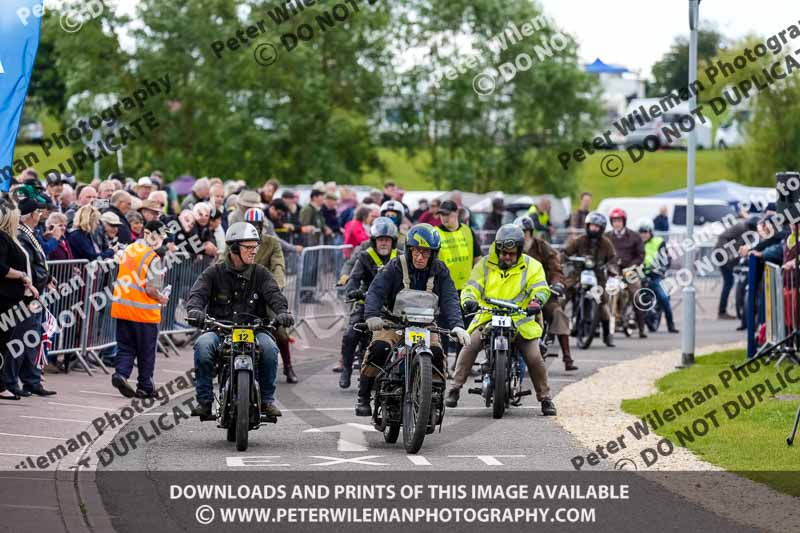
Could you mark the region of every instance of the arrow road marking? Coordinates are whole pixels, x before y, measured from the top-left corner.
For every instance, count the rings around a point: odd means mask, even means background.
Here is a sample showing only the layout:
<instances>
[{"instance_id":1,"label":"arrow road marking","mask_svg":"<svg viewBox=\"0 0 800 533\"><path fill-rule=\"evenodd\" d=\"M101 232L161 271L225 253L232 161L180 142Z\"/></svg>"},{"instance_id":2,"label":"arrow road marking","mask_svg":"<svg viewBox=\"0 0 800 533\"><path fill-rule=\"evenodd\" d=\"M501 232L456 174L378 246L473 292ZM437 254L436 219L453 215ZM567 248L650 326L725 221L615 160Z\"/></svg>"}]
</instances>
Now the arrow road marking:
<instances>
[{"instance_id":1,"label":"arrow road marking","mask_svg":"<svg viewBox=\"0 0 800 533\"><path fill-rule=\"evenodd\" d=\"M340 435L337 445L337 450L343 452L360 452L367 451L367 441L364 432L378 432L371 426L355 423L347 423L321 428L314 428L306 430L303 432L324 433L339 433Z\"/></svg>"}]
</instances>

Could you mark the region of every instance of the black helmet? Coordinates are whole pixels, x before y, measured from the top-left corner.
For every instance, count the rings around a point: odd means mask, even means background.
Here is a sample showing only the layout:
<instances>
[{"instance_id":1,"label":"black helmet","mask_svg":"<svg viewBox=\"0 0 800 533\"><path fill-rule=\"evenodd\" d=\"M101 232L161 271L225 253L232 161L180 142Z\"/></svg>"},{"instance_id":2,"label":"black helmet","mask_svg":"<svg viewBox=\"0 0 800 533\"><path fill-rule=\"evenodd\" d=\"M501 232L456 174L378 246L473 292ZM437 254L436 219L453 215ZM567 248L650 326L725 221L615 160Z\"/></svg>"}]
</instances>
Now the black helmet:
<instances>
[{"instance_id":1,"label":"black helmet","mask_svg":"<svg viewBox=\"0 0 800 533\"><path fill-rule=\"evenodd\" d=\"M747 230L752 231L756 231L758 224L761 220L762 216L760 215L749 215L745 221Z\"/></svg>"},{"instance_id":2,"label":"black helmet","mask_svg":"<svg viewBox=\"0 0 800 533\"><path fill-rule=\"evenodd\" d=\"M587 235L591 238L597 238L601 236L605 231L607 224L607 219L603 214L596 211L588 213L585 219L585 227ZM593 232L589 230L589 225L596 225L600 227L600 232Z\"/></svg>"},{"instance_id":3,"label":"black helmet","mask_svg":"<svg viewBox=\"0 0 800 533\"><path fill-rule=\"evenodd\" d=\"M528 231L535 232L535 226L533 220L528 216L524 215L519 217L514 220L513 224L519 227L523 232Z\"/></svg>"},{"instance_id":4,"label":"black helmet","mask_svg":"<svg viewBox=\"0 0 800 533\"><path fill-rule=\"evenodd\" d=\"M393 244L393 248L396 247L398 236L398 231L397 227L390 217L378 217L373 222L370 228L370 238L373 249L376 247L376 240L380 237L391 237Z\"/></svg>"},{"instance_id":5,"label":"black helmet","mask_svg":"<svg viewBox=\"0 0 800 533\"><path fill-rule=\"evenodd\" d=\"M516 249L518 259L521 257L524 244L524 234L522 229L518 226L514 224L505 224L499 228L496 234L494 244L496 252L499 258L501 251L507 250ZM506 269L514 265L507 265L499 262L501 269Z\"/></svg>"}]
</instances>

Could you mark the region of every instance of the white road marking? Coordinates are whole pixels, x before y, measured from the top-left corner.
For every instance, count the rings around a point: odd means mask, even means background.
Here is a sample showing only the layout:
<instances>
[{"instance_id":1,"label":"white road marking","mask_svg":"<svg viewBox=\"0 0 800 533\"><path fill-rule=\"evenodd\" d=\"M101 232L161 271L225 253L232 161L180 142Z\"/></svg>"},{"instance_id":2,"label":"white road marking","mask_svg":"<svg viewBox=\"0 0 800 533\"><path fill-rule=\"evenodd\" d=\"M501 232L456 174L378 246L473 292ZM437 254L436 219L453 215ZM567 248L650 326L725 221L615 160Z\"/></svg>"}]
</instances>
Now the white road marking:
<instances>
[{"instance_id":1,"label":"white road marking","mask_svg":"<svg viewBox=\"0 0 800 533\"><path fill-rule=\"evenodd\" d=\"M340 437L337 443L337 450L344 452L360 452L367 451L367 441L364 432L378 432L371 426L355 423L344 423L346 424L335 425L322 428L314 428L303 431L304 433L313 432L318 433L322 432L327 433L339 433Z\"/></svg>"},{"instance_id":2,"label":"white road marking","mask_svg":"<svg viewBox=\"0 0 800 533\"><path fill-rule=\"evenodd\" d=\"M504 464L497 459L498 457L507 458L524 458L526 455L495 455L497 456L489 455L448 455L448 457L453 458L476 458L480 460L485 464L491 466L504 466Z\"/></svg>"},{"instance_id":3,"label":"white road marking","mask_svg":"<svg viewBox=\"0 0 800 533\"><path fill-rule=\"evenodd\" d=\"M187 371L182 371L166 369L162 369L161 372L172 374L182 375L186 375Z\"/></svg>"},{"instance_id":4,"label":"white road marking","mask_svg":"<svg viewBox=\"0 0 800 533\"><path fill-rule=\"evenodd\" d=\"M433 466L431 462L423 456L408 455L406 456L410 461L410 462L416 466Z\"/></svg>"},{"instance_id":5,"label":"white road marking","mask_svg":"<svg viewBox=\"0 0 800 533\"><path fill-rule=\"evenodd\" d=\"M125 406L123 405L116 407L101 407L84 405L63 403L55 402L48 402L48 404L53 405L67 407L81 408L88 409L92 409L106 411L115 411L120 408Z\"/></svg>"},{"instance_id":6,"label":"white road marking","mask_svg":"<svg viewBox=\"0 0 800 533\"><path fill-rule=\"evenodd\" d=\"M87 423L91 423L91 420L69 419L61 418L45 417L22 415L20 415L20 418L35 419L41 420L56 421L66 422Z\"/></svg>"},{"instance_id":7,"label":"white road marking","mask_svg":"<svg viewBox=\"0 0 800 533\"><path fill-rule=\"evenodd\" d=\"M5 436L11 437L30 438L42 439L51 440L57 440L66 441L70 439L70 437L52 437L32 435L4 433L0 433L0 435Z\"/></svg>"},{"instance_id":8,"label":"white road marking","mask_svg":"<svg viewBox=\"0 0 800 533\"><path fill-rule=\"evenodd\" d=\"M14 508L27 509L32 509L45 510L58 511L59 509L58 507L40 506L19 505L5 504L0 504L0 507Z\"/></svg>"},{"instance_id":9,"label":"white road marking","mask_svg":"<svg viewBox=\"0 0 800 533\"><path fill-rule=\"evenodd\" d=\"M87 391L81 390L80 393L99 395L115 397L119 398L121 394L117 393L117 394L102 392L91 391Z\"/></svg>"},{"instance_id":10,"label":"white road marking","mask_svg":"<svg viewBox=\"0 0 800 533\"><path fill-rule=\"evenodd\" d=\"M5 456L24 457L28 457L31 455L25 454L6 453L0 453L0 455Z\"/></svg>"}]
</instances>

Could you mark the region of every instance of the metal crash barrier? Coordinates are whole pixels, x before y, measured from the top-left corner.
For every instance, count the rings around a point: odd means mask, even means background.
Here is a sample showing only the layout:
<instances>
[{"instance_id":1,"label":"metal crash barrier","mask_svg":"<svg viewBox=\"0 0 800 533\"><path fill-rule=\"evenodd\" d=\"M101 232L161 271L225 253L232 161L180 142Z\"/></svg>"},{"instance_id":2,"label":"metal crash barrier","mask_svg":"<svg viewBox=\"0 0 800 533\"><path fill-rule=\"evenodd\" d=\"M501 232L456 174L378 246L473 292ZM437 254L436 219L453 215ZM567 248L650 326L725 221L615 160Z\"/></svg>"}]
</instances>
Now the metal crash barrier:
<instances>
[{"instance_id":1,"label":"metal crash barrier","mask_svg":"<svg viewBox=\"0 0 800 533\"><path fill-rule=\"evenodd\" d=\"M351 245L325 245L304 248L300 255L294 257L298 262L298 273L293 281L291 276L287 276L287 298L292 297L289 301L296 320L295 331L300 332L302 326L306 326L317 338L324 338L340 331L339 323L345 320L349 309L338 295L339 291L337 284L339 273L344 262L343 250L352 249Z\"/></svg>"}]
</instances>

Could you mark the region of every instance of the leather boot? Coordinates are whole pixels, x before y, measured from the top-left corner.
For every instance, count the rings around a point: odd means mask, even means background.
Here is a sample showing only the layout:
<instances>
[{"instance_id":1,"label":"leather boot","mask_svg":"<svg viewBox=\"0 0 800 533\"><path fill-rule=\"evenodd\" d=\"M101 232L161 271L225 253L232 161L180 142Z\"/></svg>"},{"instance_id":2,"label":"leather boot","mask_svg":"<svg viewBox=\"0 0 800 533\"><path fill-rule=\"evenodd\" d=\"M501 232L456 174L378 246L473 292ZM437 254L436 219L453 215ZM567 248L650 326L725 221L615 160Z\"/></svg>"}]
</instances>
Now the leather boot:
<instances>
[{"instance_id":1,"label":"leather boot","mask_svg":"<svg viewBox=\"0 0 800 533\"><path fill-rule=\"evenodd\" d=\"M298 379L292 367L287 367L289 368L285 368L285 374L287 383L294 384L294 383L298 383Z\"/></svg>"},{"instance_id":2,"label":"leather boot","mask_svg":"<svg viewBox=\"0 0 800 533\"><path fill-rule=\"evenodd\" d=\"M374 377L365 377L361 376L359 380L359 388L355 412L356 416L372 416L370 401L371 397L371 392L375 379Z\"/></svg>"},{"instance_id":3,"label":"leather boot","mask_svg":"<svg viewBox=\"0 0 800 533\"><path fill-rule=\"evenodd\" d=\"M560 346L562 351L565 368L566 371L571 371L578 370L578 367L574 365L574 362L571 356L569 344L569 335L559 335L558 338Z\"/></svg>"}]
</instances>

